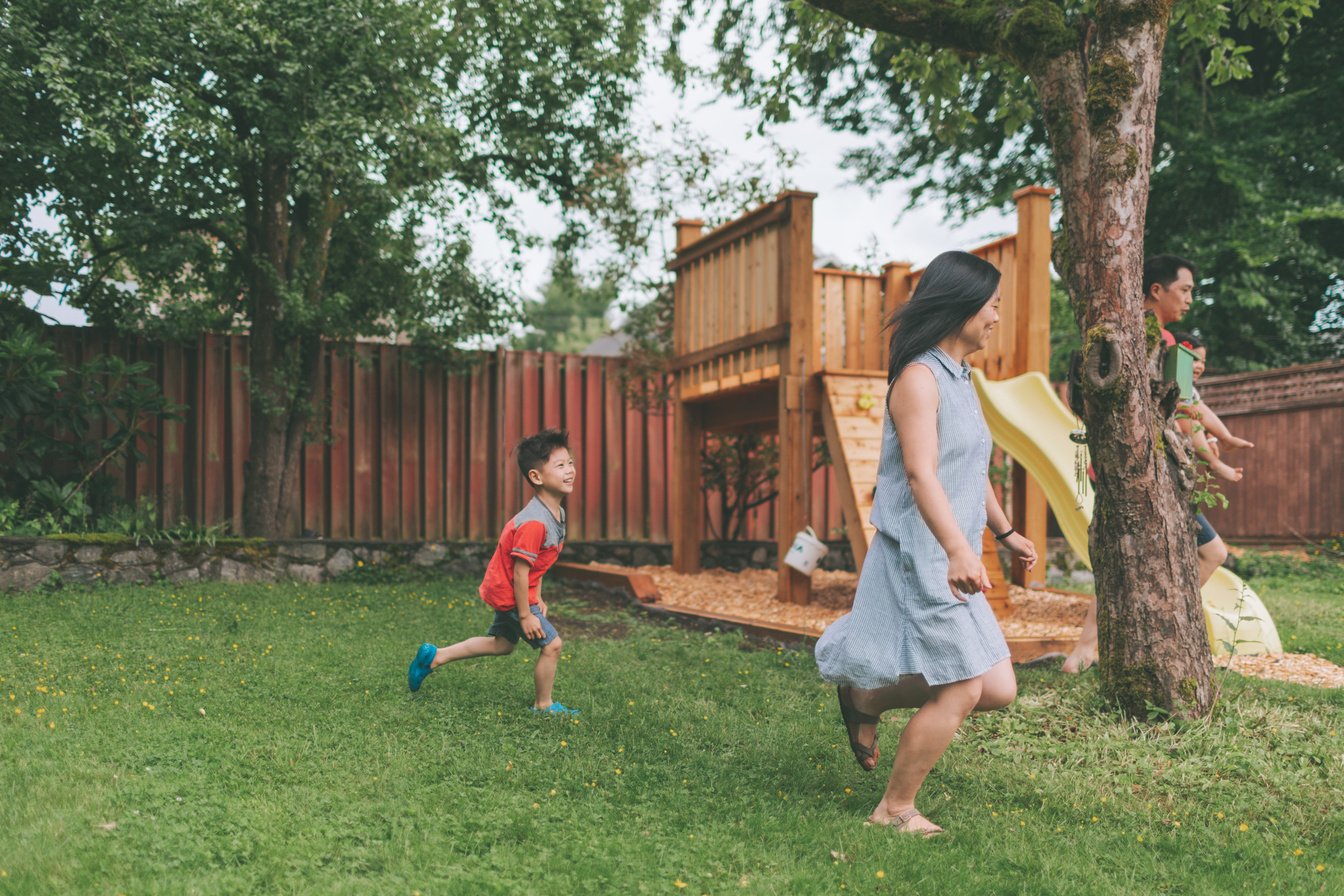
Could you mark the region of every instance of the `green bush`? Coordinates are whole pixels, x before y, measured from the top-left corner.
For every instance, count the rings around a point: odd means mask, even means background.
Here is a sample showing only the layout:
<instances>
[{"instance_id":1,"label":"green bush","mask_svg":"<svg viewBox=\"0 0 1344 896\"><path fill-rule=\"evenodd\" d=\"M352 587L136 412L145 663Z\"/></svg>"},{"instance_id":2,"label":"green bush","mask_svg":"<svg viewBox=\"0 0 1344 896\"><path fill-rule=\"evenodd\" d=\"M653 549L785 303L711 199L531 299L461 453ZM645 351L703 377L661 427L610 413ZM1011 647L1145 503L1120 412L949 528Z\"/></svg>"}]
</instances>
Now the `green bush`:
<instances>
[{"instance_id":1,"label":"green bush","mask_svg":"<svg viewBox=\"0 0 1344 896\"><path fill-rule=\"evenodd\" d=\"M99 356L79 365L68 365L37 329L21 326L0 339L0 534L44 535L62 532L83 532L107 523L127 536L146 526L145 515L157 516L153 506L124 507L111 495L109 471L144 456L136 442L150 436L143 423L156 418L175 419L180 409L168 403L143 362L131 363L115 356Z\"/></svg>"}]
</instances>

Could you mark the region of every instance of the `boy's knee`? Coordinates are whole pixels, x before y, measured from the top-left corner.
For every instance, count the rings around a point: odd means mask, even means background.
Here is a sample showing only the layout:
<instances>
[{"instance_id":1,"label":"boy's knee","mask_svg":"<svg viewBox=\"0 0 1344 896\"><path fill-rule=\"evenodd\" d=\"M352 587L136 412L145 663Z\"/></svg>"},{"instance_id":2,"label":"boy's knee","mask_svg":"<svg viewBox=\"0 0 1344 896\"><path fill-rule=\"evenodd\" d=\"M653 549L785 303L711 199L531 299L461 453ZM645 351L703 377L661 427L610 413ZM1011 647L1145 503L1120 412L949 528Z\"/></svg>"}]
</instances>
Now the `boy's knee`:
<instances>
[{"instance_id":1,"label":"boy's knee","mask_svg":"<svg viewBox=\"0 0 1344 896\"><path fill-rule=\"evenodd\" d=\"M557 636L542 648L542 652L553 656L559 654L563 646L563 642L561 638Z\"/></svg>"}]
</instances>

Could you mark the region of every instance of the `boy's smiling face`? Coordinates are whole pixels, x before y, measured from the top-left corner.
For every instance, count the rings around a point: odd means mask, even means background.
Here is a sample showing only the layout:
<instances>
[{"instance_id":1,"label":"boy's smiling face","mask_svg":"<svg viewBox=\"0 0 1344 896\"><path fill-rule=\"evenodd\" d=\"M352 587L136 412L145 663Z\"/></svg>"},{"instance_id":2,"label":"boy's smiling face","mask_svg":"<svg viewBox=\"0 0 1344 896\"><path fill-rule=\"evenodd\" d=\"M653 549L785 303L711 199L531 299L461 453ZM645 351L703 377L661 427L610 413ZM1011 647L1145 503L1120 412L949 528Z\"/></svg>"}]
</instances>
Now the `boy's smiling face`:
<instances>
[{"instance_id":1,"label":"boy's smiling face","mask_svg":"<svg viewBox=\"0 0 1344 896\"><path fill-rule=\"evenodd\" d=\"M559 495L568 495L572 493L576 474L576 468L574 460L568 449L561 447L554 450L543 465L529 471L528 478L533 486Z\"/></svg>"}]
</instances>

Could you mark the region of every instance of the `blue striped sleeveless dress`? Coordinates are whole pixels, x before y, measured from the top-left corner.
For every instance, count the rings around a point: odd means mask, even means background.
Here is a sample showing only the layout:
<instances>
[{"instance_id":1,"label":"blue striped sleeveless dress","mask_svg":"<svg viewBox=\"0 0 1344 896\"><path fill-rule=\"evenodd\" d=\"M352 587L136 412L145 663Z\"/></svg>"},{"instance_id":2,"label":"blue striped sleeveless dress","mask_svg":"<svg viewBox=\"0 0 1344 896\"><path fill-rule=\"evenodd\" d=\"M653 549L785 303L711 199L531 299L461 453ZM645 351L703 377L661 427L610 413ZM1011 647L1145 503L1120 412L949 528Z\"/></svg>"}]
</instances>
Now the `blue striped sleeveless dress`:
<instances>
[{"instance_id":1,"label":"blue striped sleeveless dress","mask_svg":"<svg viewBox=\"0 0 1344 896\"><path fill-rule=\"evenodd\" d=\"M851 612L830 624L818 641L815 653L821 676L827 681L869 689L895 683L905 675L922 674L931 686L977 677L1010 655L1007 644L983 592L968 596L964 602L953 597L947 579L948 558L921 516L911 493L895 428L888 412L884 419L877 488L871 518L876 529L862 569ZM959 365L937 346L912 360L932 370L939 392L937 477L949 499L956 521L974 550L979 548L986 523L985 496L992 445L967 364Z\"/></svg>"}]
</instances>

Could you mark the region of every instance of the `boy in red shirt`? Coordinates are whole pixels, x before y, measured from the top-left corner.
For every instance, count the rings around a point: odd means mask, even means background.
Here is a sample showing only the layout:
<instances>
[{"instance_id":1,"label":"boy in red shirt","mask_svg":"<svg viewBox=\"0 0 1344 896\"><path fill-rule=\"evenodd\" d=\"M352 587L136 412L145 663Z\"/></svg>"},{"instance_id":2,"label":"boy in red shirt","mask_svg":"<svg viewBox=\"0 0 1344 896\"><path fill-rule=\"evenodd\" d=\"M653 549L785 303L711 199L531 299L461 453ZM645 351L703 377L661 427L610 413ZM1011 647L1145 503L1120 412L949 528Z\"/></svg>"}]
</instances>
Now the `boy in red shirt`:
<instances>
[{"instance_id":1,"label":"boy in red shirt","mask_svg":"<svg viewBox=\"0 0 1344 896\"><path fill-rule=\"evenodd\" d=\"M559 557L565 536L565 512L561 501L574 490L575 464L567 444L567 433L549 428L520 442L515 452L521 471L536 492L530 502L505 526L479 589L480 597L494 609L494 619L486 635L473 637L441 649L430 643L422 644L408 670L409 689L416 692L427 675L443 664L472 657L508 655L521 638L540 653L534 670L535 696L532 712L576 715L577 711L552 700L552 687L563 642L546 616L547 606L541 598L541 578ZM528 608L520 617L519 607Z\"/></svg>"}]
</instances>

